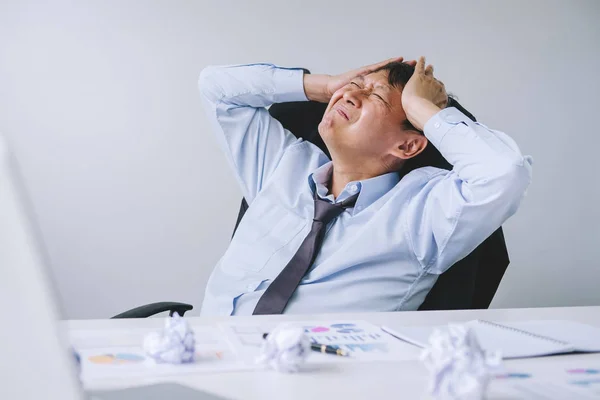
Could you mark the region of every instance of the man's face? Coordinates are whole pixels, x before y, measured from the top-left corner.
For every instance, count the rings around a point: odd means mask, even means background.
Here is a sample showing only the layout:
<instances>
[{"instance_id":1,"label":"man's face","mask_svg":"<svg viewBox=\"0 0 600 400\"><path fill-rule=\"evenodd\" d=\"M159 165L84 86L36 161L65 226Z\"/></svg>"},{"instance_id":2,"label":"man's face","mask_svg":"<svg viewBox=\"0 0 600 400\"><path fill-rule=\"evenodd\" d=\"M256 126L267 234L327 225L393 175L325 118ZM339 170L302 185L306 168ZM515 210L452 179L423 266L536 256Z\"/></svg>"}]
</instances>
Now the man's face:
<instances>
[{"instance_id":1,"label":"man's face","mask_svg":"<svg viewBox=\"0 0 600 400\"><path fill-rule=\"evenodd\" d=\"M388 72L383 70L366 76L356 78L350 83L334 93L325 112L324 116L319 126L319 132L331 153L334 160L338 158L347 163L349 159L359 162L377 162L391 159L390 150L398 146L408 132L403 131L402 124L407 119L401 103L401 90L388 85Z\"/></svg>"}]
</instances>

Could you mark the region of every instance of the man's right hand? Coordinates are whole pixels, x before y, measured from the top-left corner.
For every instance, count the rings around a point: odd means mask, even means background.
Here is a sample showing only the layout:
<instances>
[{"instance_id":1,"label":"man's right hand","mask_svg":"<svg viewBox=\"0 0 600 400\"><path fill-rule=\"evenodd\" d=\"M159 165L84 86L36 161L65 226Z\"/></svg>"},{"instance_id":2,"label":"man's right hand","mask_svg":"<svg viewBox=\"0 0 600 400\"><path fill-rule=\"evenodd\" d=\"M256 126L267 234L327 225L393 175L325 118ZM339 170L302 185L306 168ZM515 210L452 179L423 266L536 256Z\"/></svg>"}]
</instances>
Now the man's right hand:
<instances>
[{"instance_id":1,"label":"man's right hand","mask_svg":"<svg viewBox=\"0 0 600 400\"><path fill-rule=\"evenodd\" d=\"M335 92L351 82L355 77L362 75L366 75L386 65L391 62L402 62L404 57L396 57L356 69L337 75L313 74L304 74L304 90L306 95L309 100L316 101L324 103L328 103L332 96Z\"/></svg>"}]
</instances>

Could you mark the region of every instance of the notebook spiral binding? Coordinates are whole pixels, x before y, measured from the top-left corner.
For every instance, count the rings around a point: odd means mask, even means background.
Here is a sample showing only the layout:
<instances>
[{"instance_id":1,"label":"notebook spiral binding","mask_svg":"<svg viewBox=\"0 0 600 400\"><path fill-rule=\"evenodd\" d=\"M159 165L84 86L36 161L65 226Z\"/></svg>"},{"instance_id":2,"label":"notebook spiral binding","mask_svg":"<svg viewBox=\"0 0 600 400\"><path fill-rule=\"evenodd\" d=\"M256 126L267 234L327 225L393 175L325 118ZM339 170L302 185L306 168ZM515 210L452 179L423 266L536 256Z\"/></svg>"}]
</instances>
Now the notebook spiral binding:
<instances>
[{"instance_id":1,"label":"notebook spiral binding","mask_svg":"<svg viewBox=\"0 0 600 400\"><path fill-rule=\"evenodd\" d=\"M496 327L521 333L522 334L548 341L565 346L571 345L567 342L566 342L546 336L541 335L516 328L504 325L490 321L484 320L476 320L479 322L487 324Z\"/></svg>"}]
</instances>

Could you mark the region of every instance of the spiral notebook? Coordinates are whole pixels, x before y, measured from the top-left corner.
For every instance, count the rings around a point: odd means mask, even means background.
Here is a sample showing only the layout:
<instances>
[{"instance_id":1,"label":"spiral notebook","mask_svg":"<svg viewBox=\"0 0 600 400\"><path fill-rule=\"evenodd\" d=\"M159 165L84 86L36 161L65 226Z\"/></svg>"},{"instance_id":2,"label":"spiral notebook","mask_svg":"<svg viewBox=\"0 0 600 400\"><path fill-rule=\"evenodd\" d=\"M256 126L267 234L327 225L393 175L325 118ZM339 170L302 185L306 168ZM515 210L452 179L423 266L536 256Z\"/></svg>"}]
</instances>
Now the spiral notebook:
<instances>
[{"instance_id":1,"label":"spiral notebook","mask_svg":"<svg viewBox=\"0 0 600 400\"><path fill-rule=\"evenodd\" d=\"M600 329L576 322L551 320L501 323L482 320L474 320L464 324L472 329L483 349L491 351L500 350L504 358L523 358L577 352L600 352ZM444 326L404 326L391 324L386 326L382 326L382 330L400 339L420 347L426 346L433 331L437 329L444 329Z\"/></svg>"}]
</instances>

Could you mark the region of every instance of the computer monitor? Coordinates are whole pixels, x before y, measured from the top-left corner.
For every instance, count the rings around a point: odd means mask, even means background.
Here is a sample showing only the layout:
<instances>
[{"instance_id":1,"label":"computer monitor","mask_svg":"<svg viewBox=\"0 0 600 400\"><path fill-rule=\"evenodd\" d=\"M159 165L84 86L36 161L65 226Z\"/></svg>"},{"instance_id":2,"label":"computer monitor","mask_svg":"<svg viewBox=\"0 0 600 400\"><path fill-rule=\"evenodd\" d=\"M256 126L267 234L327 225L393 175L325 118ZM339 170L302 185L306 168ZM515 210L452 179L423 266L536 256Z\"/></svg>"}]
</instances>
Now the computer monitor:
<instances>
[{"instance_id":1,"label":"computer monitor","mask_svg":"<svg viewBox=\"0 0 600 400\"><path fill-rule=\"evenodd\" d=\"M5 138L0 133L0 309L3 313L3 322L0 327L0 399L55 399L66 400L77 399L100 400L160 400L168 398L182 400L224 400L220 397L175 383L161 383L118 390L84 392L83 387L78 377L77 364L73 350L69 347L66 332L61 329L59 305L43 244L14 156L10 152Z\"/></svg>"},{"instance_id":2,"label":"computer monitor","mask_svg":"<svg viewBox=\"0 0 600 400\"><path fill-rule=\"evenodd\" d=\"M57 399L81 399L84 395L76 373L76 362L65 335L59 328L59 309L47 266L31 208L21 180L14 156L10 153L6 139L0 133L0 308L3 314L0 332L0 399L34 399L38 398Z\"/></svg>"}]
</instances>

